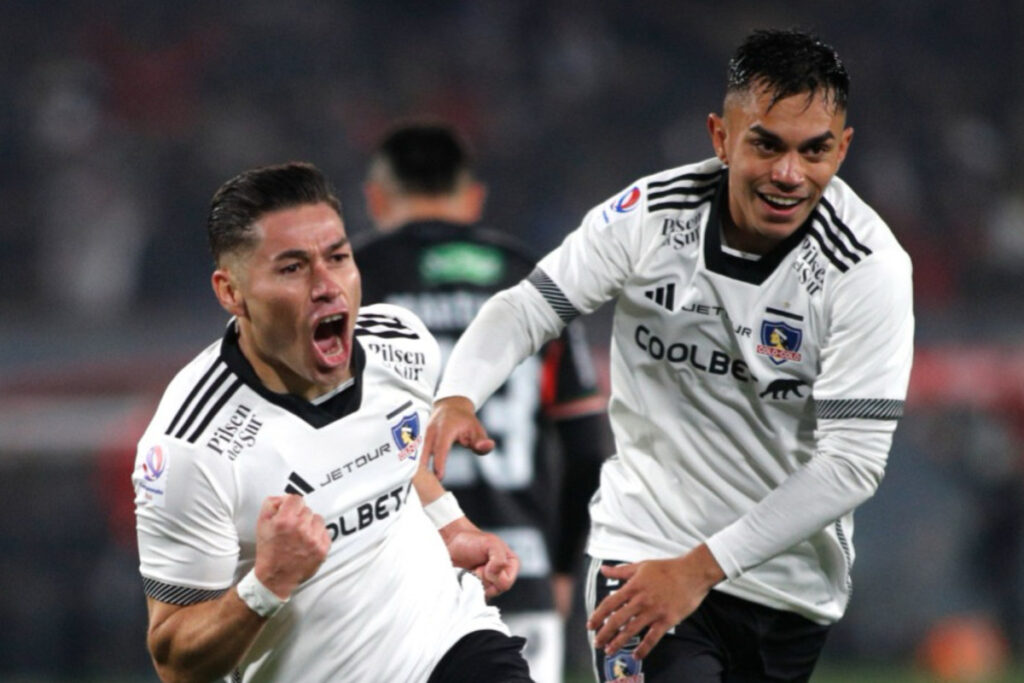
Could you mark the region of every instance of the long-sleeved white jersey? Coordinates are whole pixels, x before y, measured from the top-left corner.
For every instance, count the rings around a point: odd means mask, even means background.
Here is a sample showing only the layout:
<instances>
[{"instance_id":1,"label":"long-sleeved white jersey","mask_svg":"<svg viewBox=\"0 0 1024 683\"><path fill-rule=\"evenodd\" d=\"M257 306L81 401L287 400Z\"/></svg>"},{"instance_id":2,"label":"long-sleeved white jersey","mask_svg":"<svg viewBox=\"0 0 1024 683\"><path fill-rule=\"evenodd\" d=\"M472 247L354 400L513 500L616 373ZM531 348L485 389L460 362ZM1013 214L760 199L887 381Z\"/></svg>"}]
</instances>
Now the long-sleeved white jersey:
<instances>
[{"instance_id":1,"label":"long-sleeved white jersey","mask_svg":"<svg viewBox=\"0 0 1024 683\"><path fill-rule=\"evenodd\" d=\"M648 176L590 211L564 243L541 260L528 280L493 297L457 345L436 396L465 395L478 405L517 362L575 317L616 299L610 354L612 395L608 408L618 451L603 467L600 489L591 503L592 530L587 553L596 557L628 561L679 556L705 541L729 578L716 589L763 605L793 611L824 624L841 617L851 591L853 508L871 496L881 480L897 419L902 415L913 350L911 263L885 223L841 179L833 178L806 224L761 258L733 251L723 244L720 217L727 196L727 171L716 158Z\"/></svg>"},{"instance_id":2,"label":"long-sleeved white jersey","mask_svg":"<svg viewBox=\"0 0 1024 683\"><path fill-rule=\"evenodd\" d=\"M234 327L186 366L171 383L141 441L133 474L141 571L145 593L156 600L184 606L219 597L251 569L255 561L256 521L265 497L290 493L302 495L307 506L323 517L333 543L317 573L298 587L285 607L268 621L228 681L425 681L444 653L467 632L490 629L508 633L495 608L485 605L482 585L471 573L457 576L441 538L423 510L412 484L440 362L438 345L419 319L400 307L382 304L362 308L357 321L352 385L315 403L266 390L240 351Z\"/></svg>"}]
</instances>

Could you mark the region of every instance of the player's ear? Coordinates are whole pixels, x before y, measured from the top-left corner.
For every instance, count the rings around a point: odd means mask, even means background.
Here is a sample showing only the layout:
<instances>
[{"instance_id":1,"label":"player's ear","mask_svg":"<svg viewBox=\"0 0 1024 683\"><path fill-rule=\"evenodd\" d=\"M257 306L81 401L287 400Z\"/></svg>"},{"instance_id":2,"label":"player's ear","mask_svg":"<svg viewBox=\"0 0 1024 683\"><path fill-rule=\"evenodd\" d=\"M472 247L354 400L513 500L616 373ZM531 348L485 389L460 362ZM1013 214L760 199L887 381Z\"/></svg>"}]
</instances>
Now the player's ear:
<instances>
[{"instance_id":1,"label":"player's ear","mask_svg":"<svg viewBox=\"0 0 1024 683\"><path fill-rule=\"evenodd\" d=\"M714 113L709 113L707 120L707 125L713 148L716 155L723 164L728 164L726 149L726 129L724 120L718 115Z\"/></svg>"},{"instance_id":2,"label":"player's ear","mask_svg":"<svg viewBox=\"0 0 1024 683\"><path fill-rule=\"evenodd\" d=\"M482 219L484 206L487 196L487 188L484 183L477 181L471 181L464 189L464 198L467 222L472 223L477 223Z\"/></svg>"},{"instance_id":3,"label":"player's ear","mask_svg":"<svg viewBox=\"0 0 1024 683\"><path fill-rule=\"evenodd\" d=\"M852 141L854 130L852 127L845 127L841 134L838 147L838 159L837 168L843 161L848 153L849 147Z\"/></svg>"},{"instance_id":4,"label":"player's ear","mask_svg":"<svg viewBox=\"0 0 1024 683\"><path fill-rule=\"evenodd\" d=\"M235 278L228 268L220 267L214 271L210 280L215 294L222 307L229 313L237 317L244 317L246 310L244 298Z\"/></svg>"},{"instance_id":5,"label":"player's ear","mask_svg":"<svg viewBox=\"0 0 1024 683\"><path fill-rule=\"evenodd\" d=\"M363 183L363 191L368 215L372 221L378 228L387 224L389 218L390 208L390 201L389 196L382 184L376 181L371 180Z\"/></svg>"}]
</instances>

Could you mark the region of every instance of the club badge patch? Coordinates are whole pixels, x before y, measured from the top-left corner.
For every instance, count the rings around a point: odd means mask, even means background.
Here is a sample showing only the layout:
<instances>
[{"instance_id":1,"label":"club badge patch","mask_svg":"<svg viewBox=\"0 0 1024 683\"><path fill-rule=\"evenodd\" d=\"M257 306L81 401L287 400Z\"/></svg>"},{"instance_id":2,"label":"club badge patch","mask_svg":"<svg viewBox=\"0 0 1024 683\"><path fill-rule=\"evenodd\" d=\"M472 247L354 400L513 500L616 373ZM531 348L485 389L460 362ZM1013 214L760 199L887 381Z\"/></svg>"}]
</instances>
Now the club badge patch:
<instances>
[{"instance_id":1,"label":"club badge patch","mask_svg":"<svg viewBox=\"0 0 1024 683\"><path fill-rule=\"evenodd\" d=\"M422 439L418 413L411 413L402 417L398 423L391 426L391 435L398 449L399 459L404 461L407 457L416 460L419 446Z\"/></svg>"},{"instance_id":2,"label":"club badge patch","mask_svg":"<svg viewBox=\"0 0 1024 683\"><path fill-rule=\"evenodd\" d=\"M760 334L761 343L756 348L757 353L768 357L775 365L780 365L788 361L799 362L803 356L799 352L802 341L802 331L786 322L771 320L764 320L761 325Z\"/></svg>"},{"instance_id":3,"label":"club badge patch","mask_svg":"<svg viewBox=\"0 0 1024 683\"><path fill-rule=\"evenodd\" d=\"M642 671L642 661L637 659L632 655L637 643L620 650L610 656L606 656L604 662L604 681L620 683L644 683L644 675Z\"/></svg>"}]
</instances>

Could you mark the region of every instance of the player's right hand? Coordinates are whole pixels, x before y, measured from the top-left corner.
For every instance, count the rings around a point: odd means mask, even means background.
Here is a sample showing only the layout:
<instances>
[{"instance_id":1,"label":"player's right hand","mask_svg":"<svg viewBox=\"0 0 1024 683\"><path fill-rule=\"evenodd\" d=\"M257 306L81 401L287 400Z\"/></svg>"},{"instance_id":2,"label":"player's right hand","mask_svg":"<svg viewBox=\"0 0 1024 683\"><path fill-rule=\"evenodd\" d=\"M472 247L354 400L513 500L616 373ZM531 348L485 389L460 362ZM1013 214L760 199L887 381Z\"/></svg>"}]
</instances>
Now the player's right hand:
<instances>
[{"instance_id":1,"label":"player's right hand","mask_svg":"<svg viewBox=\"0 0 1024 683\"><path fill-rule=\"evenodd\" d=\"M494 449L495 441L489 438L483 426L476 416L474 406L468 398L461 396L451 396L436 401L424 435L423 457L424 461L433 455L433 469L438 479L443 479L445 463L453 442L469 448L479 455L484 455Z\"/></svg>"},{"instance_id":2,"label":"player's right hand","mask_svg":"<svg viewBox=\"0 0 1024 683\"><path fill-rule=\"evenodd\" d=\"M280 496L270 496L264 500L257 522L256 556L254 570L258 580L282 599L289 597L296 587L315 573L323 562L330 547L331 540L322 517L314 513L304 502L301 496L291 494Z\"/></svg>"}]
</instances>

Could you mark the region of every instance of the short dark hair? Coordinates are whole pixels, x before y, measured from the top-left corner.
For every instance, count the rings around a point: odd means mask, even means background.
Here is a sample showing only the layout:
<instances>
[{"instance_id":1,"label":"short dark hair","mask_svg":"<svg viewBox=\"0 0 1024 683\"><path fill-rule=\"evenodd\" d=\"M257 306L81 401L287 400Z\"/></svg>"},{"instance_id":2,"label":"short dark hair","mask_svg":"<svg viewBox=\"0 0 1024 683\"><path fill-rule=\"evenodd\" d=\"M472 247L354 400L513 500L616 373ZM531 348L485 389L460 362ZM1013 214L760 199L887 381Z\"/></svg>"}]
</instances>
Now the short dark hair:
<instances>
[{"instance_id":1,"label":"short dark hair","mask_svg":"<svg viewBox=\"0 0 1024 683\"><path fill-rule=\"evenodd\" d=\"M467 173L472 173L473 160L469 145L453 127L441 122L414 122L401 124L393 128L382 138L373 156L373 162L385 164L387 171L401 193L436 196L453 193Z\"/></svg>"},{"instance_id":2,"label":"short dark hair","mask_svg":"<svg viewBox=\"0 0 1024 683\"><path fill-rule=\"evenodd\" d=\"M207 221L208 239L215 262L219 264L223 255L251 248L256 241L252 226L261 216L274 211L307 204L327 203L341 216L341 205L330 183L321 171L311 164L303 162L292 162L247 170L225 182L212 197Z\"/></svg>"},{"instance_id":3,"label":"short dark hair","mask_svg":"<svg viewBox=\"0 0 1024 683\"><path fill-rule=\"evenodd\" d=\"M749 35L737 49L728 66L727 94L761 87L772 94L771 105L788 96L804 93L811 97L820 92L841 111L846 111L849 89L849 76L835 49L812 34L796 29L783 30L758 30Z\"/></svg>"}]
</instances>

